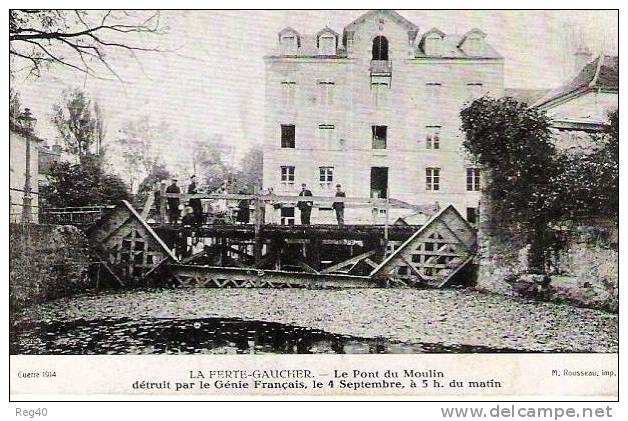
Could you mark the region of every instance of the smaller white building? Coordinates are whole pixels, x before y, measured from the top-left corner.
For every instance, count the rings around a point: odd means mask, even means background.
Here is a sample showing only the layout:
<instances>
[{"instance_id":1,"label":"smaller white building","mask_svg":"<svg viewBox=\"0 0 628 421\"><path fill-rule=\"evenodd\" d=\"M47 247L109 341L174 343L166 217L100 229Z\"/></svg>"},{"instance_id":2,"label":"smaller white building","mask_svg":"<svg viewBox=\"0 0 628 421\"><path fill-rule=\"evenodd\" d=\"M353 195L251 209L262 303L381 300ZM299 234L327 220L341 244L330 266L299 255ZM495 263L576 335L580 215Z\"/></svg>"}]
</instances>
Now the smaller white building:
<instances>
[{"instance_id":1,"label":"smaller white building","mask_svg":"<svg viewBox=\"0 0 628 421\"><path fill-rule=\"evenodd\" d=\"M24 188L25 188L27 161L27 141L30 141L30 158L31 202L31 222L38 222L39 188L38 190L39 170L39 160L38 155L39 145L43 143L43 140L35 136L27 134L21 126L10 118L10 129L9 136L10 154L9 158L10 166L10 222L21 222L23 214Z\"/></svg>"},{"instance_id":2,"label":"smaller white building","mask_svg":"<svg viewBox=\"0 0 628 421\"><path fill-rule=\"evenodd\" d=\"M547 112L552 120L552 126L556 136L556 144L561 150L587 148L592 147L590 134L602 131L608 122L608 114L618 108L618 92L619 88L618 65L618 56L600 55L582 67L575 77L564 85L549 92L535 101L532 105Z\"/></svg>"}]
</instances>

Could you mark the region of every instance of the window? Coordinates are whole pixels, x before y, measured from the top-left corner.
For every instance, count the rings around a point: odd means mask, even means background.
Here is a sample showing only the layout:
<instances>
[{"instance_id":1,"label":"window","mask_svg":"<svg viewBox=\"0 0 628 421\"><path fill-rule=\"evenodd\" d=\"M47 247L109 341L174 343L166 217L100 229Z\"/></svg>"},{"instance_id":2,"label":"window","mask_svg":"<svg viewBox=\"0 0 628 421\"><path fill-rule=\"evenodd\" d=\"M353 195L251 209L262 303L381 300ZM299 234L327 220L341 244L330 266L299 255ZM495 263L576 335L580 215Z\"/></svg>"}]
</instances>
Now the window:
<instances>
[{"instance_id":1,"label":"window","mask_svg":"<svg viewBox=\"0 0 628 421\"><path fill-rule=\"evenodd\" d=\"M373 39L372 52L372 60L388 60L388 40L383 36L378 36Z\"/></svg>"},{"instance_id":2,"label":"window","mask_svg":"<svg viewBox=\"0 0 628 421\"><path fill-rule=\"evenodd\" d=\"M294 225L295 223L295 208L293 207L282 207L281 210L281 215L280 222L281 220L281 225Z\"/></svg>"},{"instance_id":3,"label":"window","mask_svg":"<svg viewBox=\"0 0 628 421\"><path fill-rule=\"evenodd\" d=\"M298 48L298 43L299 41L296 35L285 35L281 37L281 46L283 55L293 55L297 54Z\"/></svg>"},{"instance_id":4,"label":"window","mask_svg":"<svg viewBox=\"0 0 628 421\"><path fill-rule=\"evenodd\" d=\"M318 40L319 54L324 55L336 55L336 37L332 35L328 35L326 36L320 36Z\"/></svg>"},{"instance_id":5,"label":"window","mask_svg":"<svg viewBox=\"0 0 628 421\"><path fill-rule=\"evenodd\" d=\"M335 83L330 81L319 81L320 103L321 106L328 106L333 105L334 96L333 98Z\"/></svg>"},{"instance_id":6,"label":"window","mask_svg":"<svg viewBox=\"0 0 628 421\"><path fill-rule=\"evenodd\" d=\"M471 36L466 38L464 42L463 48L464 52L468 55L475 56L481 56L483 53L483 38L476 36Z\"/></svg>"},{"instance_id":7,"label":"window","mask_svg":"<svg viewBox=\"0 0 628 421\"><path fill-rule=\"evenodd\" d=\"M387 126L382 126L376 125L378 126L372 126L372 149L387 149Z\"/></svg>"},{"instance_id":8,"label":"window","mask_svg":"<svg viewBox=\"0 0 628 421\"><path fill-rule=\"evenodd\" d=\"M431 191L436 191L440 190L440 168L426 168L426 190Z\"/></svg>"},{"instance_id":9,"label":"window","mask_svg":"<svg viewBox=\"0 0 628 421\"><path fill-rule=\"evenodd\" d=\"M331 124L319 124L319 142L322 149L329 150L334 149L334 141L333 137L335 126Z\"/></svg>"},{"instance_id":10,"label":"window","mask_svg":"<svg viewBox=\"0 0 628 421\"><path fill-rule=\"evenodd\" d=\"M441 127L437 125L432 125L430 126L426 126L426 149L440 149L440 131Z\"/></svg>"},{"instance_id":11,"label":"window","mask_svg":"<svg viewBox=\"0 0 628 421\"><path fill-rule=\"evenodd\" d=\"M281 125L281 148L295 148L295 125Z\"/></svg>"},{"instance_id":12,"label":"window","mask_svg":"<svg viewBox=\"0 0 628 421\"><path fill-rule=\"evenodd\" d=\"M382 107L388 105L388 97L390 90L390 86L388 82L382 81L373 81L371 84L371 89L372 91L374 104L376 108Z\"/></svg>"},{"instance_id":13,"label":"window","mask_svg":"<svg viewBox=\"0 0 628 421\"><path fill-rule=\"evenodd\" d=\"M290 189L294 187L295 177L295 166L281 166L281 185L285 190Z\"/></svg>"},{"instance_id":14,"label":"window","mask_svg":"<svg viewBox=\"0 0 628 421\"><path fill-rule=\"evenodd\" d=\"M469 100L472 101L483 96L484 94L483 84L480 82L468 82L467 85Z\"/></svg>"},{"instance_id":15,"label":"window","mask_svg":"<svg viewBox=\"0 0 628 421\"><path fill-rule=\"evenodd\" d=\"M282 97L282 102L283 106L287 107L291 107L295 105L296 82L292 81L281 81Z\"/></svg>"},{"instance_id":16,"label":"window","mask_svg":"<svg viewBox=\"0 0 628 421\"><path fill-rule=\"evenodd\" d=\"M427 82L426 85L427 96L427 100L429 104L436 104L440 101L442 84L438 82Z\"/></svg>"},{"instance_id":17,"label":"window","mask_svg":"<svg viewBox=\"0 0 628 421\"><path fill-rule=\"evenodd\" d=\"M321 189L331 189L333 182L333 177L334 167L327 166L325 167L319 167L319 180Z\"/></svg>"},{"instance_id":18,"label":"window","mask_svg":"<svg viewBox=\"0 0 628 421\"><path fill-rule=\"evenodd\" d=\"M466 168L466 191L480 191L480 168Z\"/></svg>"},{"instance_id":19,"label":"window","mask_svg":"<svg viewBox=\"0 0 628 421\"><path fill-rule=\"evenodd\" d=\"M442 37L438 35L428 36L425 40L425 45L424 50L427 55L434 56L438 56L442 55L443 51L442 44Z\"/></svg>"},{"instance_id":20,"label":"window","mask_svg":"<svg viewBox=\"0 0 628 421\"><path fill-rule=\"evenodd\" d=\"M468 222L472 224L476 224L477 223L478 213L478 209L474 207L467 207L466 210L466 218Z\"/></svg>"}]
</instances>

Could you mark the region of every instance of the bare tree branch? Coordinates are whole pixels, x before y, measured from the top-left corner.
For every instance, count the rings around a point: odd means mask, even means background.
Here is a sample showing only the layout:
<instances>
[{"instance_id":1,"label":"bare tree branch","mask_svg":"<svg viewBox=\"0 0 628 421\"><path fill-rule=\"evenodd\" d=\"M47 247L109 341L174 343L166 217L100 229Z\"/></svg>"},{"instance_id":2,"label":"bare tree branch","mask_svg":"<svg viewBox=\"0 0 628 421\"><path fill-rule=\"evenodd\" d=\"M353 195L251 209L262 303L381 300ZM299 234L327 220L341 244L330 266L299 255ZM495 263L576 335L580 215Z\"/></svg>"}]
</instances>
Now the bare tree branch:
<instances>
[{"instance_id":1,"label":"bare tree branch","mask_svg":"<svg viewBox=\"0 0 628 421\"><path fill-rule=\"evenodd\" d=\"M114 76L118 81L125 82L113 66L110 52L121 51L131 55L144 73L143 67L136 53L141 52L157 53L166 51L154 46L146 46L141 43L144 39L135 37L141 34L151 34L158 35L164 33L160 26L160 15L158 11L152 12L146 17L131 12L106 10L99 16L97 11L37 10L10 10L9 38L10 46L10 56L15 59L28 62L26 69L30 70L29 75L39 76L44 64L48 66L54 62L80 72L88 76L108 80L112 80L101 75L100 69ZM11 67L11 74L25 68Z\"/></svg>"}]
</instances>

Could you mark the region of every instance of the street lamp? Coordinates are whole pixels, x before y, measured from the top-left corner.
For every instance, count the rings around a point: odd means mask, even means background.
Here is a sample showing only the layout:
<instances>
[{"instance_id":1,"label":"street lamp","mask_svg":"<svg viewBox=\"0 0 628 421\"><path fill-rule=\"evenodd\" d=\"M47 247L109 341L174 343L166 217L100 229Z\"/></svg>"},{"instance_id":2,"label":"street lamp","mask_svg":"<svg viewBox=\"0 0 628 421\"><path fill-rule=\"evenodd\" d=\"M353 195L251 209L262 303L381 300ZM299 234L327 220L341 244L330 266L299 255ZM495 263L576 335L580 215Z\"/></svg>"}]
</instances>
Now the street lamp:
<instances>
[{"instance_id":1,"label":"street lamp","mask_svg":"<svg viewBox=\"0 0 628 421\"><path fill-rule=\"evenodd\" d=\"M25 108L24 112L17 118L23 130L26 140L26 151L25 158L26 162L25 177L23 202L22 215L22 222L29 223L31 220L31 204L32 200L31 191L31 174L30 170L31 156L31 139L37 119L32 116L29 108Z\"/></svg>"}]
</instances>

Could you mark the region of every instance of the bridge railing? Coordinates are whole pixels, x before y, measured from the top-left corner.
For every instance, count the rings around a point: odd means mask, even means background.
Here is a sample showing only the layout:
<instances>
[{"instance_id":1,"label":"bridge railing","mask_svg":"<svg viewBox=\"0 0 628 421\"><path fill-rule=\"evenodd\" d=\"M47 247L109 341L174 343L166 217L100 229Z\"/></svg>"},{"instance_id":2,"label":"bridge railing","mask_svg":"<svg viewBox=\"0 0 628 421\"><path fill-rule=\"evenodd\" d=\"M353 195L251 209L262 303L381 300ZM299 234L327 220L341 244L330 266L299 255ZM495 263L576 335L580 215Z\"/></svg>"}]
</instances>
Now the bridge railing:
<instances>
[{"instance_id":1,"label":"bridge railing","mask_svg":"<svg viewBox=\"0 0 628 421\"><path fill-rule=\"evenodd\" d=\"M41 224L60 225L75 225L80 226L89 225L100 219L106 211L114 207L115 206L87 206L85 207L75 207L53 208L42 208L39 214L39 221Z\"/></svg>"}]
</instances>

